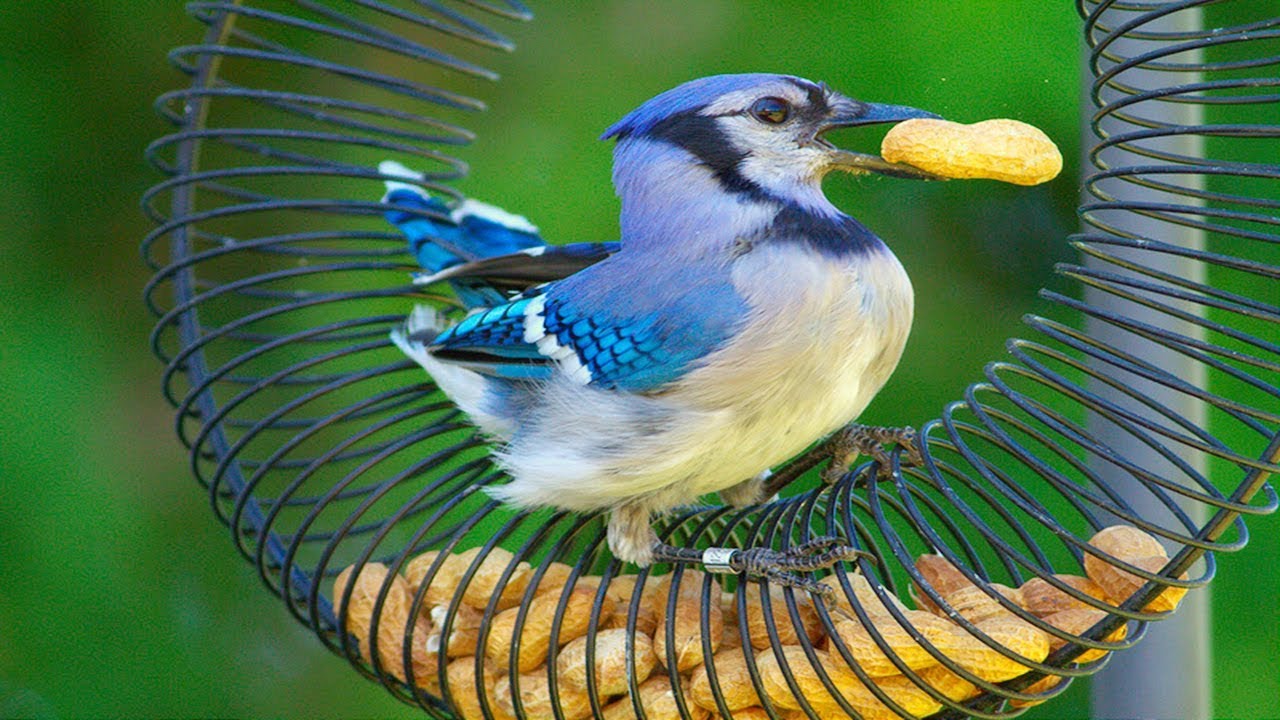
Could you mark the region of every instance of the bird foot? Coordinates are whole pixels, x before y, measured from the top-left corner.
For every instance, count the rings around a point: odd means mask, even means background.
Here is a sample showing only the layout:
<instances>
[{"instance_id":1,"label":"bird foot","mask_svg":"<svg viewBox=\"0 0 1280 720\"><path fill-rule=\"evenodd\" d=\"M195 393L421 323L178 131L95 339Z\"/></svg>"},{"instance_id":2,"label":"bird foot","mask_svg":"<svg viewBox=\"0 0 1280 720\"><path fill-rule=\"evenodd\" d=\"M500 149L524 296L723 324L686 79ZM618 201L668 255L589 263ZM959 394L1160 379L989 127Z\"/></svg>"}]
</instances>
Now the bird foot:
<instances>
[{"instance_id":1,"label":"bird foot","mask_svg":"<svg viewBox=\"0 0 1280 720\"><path fill-rule=\"evenodd\" d=\"M821 474L822 481L829 485L839 481L859 455L870 456L877 464L879 473L882 477L890 474L892 465L886 445L897 445L904 450L904 465L917 466L924 464L918 445L918 435L913 427L881 427L852 424L842 429L824 443L830 453L831 461Z\"/></svg>"},{"instance_id":2,"label":"bird foot","mask_svg":"<svg viewBox=\"0 0 1280 720\"><path fill-rule=\"evenodd\" d=\"M826 600L833 599L832 588L796 573L829 567L841 561L852 561L861 557L874 558L871 553L846 545L843 539L836 537L822 537L782 550L767 548L753 548L743 549L714 547L703 550L676 547L655 541L652 546L653 559L657 562L700 564L709 572L742 575L752 579L765 579L780 585L822 596Z\"/></svg>"}]
</instances>

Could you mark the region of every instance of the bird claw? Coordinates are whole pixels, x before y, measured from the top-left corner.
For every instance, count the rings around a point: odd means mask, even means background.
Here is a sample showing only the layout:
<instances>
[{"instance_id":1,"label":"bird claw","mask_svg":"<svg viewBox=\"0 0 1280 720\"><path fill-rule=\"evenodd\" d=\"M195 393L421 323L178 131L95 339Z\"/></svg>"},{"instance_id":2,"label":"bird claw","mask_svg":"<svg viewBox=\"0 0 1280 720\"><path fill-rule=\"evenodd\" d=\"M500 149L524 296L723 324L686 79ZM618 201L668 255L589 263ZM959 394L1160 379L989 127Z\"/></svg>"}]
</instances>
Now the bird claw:
<instances>
[{"instance_id":1,"label":"bird claw","mask_svg":"<svg viewBox=\"0 0 1280 720\"><path fill-rule=\"evenodd\" d=\"M832 588L798 574L829 567L836 563L852 561L862 557L874 559L873 553L846 545L843 539L836 537L821 537L780 551L769 548L750 548L746 549L714 548L698 551L657 543L653 545L654 560L661 562L700 562L708 572L743 575L749 578L763 578L779 585L819 595L828 600L832 598Z\"/></svg>"},{"instance_id":2,"label":"bird claw","mask_svg":"<svg viewBox=\"0 0 1280 720\"><path fill-rule=\"evenodd\" d=\"M785 552L803 556L811 556L823 553L834 548L843 548L856 554L870 557L870 553L845 546L843 538L835 536L822 536L789 548Z\"/></svg>"},{"instance_id":3,"label":"bird claw","mask_svg":"<svg viewBox=\"0 0 1280 720\"><path fill-rule=\"evenodd\" d=\"M784 550L774 550L770 548L753 548L737 551L737 555L729 563L737 572L749 575L765 575L769 570L790 571L811 571L828 567L838 562L849 561L862 557L875 558L870 552L846 545L840 537L821 537Z\"/></svg>"},{"instance_id":4,"label":"bird claw","mask_svg":"<svg viewBox=\"0 0 1280 720\"><path fill-rule=\"evenodd\" d=\"M880 427L853 424L839 431L827 441L831 458L829 465L821 472L821 479L828 485L836 483L846 473L853 462L860 455L871 457L878 465L880 476L890 475L892 465L886 445L898 445L904 452L903 464L907 466L918 466L923 464L923 458L918 445L918 435L915 429L910 427Z\"/></svg>"}]
</instances>

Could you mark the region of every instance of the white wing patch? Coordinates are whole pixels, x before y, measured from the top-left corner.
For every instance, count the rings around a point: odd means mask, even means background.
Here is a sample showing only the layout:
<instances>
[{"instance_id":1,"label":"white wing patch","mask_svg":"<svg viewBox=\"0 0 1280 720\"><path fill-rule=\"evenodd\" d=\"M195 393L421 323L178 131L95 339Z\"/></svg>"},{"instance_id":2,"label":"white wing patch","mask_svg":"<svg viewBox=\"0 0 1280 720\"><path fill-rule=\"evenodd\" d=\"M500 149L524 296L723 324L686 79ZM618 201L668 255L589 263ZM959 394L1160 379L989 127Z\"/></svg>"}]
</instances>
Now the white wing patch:
<instances>
[{"instance_id":1,"label":"white wing patch","mask_svg":"<svg viewBox=\"0 0 1280 720\"><path fill-rule=\"evenodd\" d=\"M396 177L417 182L422 182L424 178L423 174L412 170L399 162L389 160L379 163L378 171L385 176ZM384 180L387 196L398 190L407 190L425 198L431 197L421 187L405 182L394 180ZM386 202L385 195L382 202Z\"/></svg>"},{"instance_id":2,"label":"white wing patch","mask_svg":"<svg viewBox=\"0 0 1280 720\"><path fill-rule=\"evenodd\" d=\"M542 314L545 308L545 296L540 295L533 298L525 308L524 319L524 341L531 344L536 344L547 335Z\"/></svg>"},{"instance_id":3,"label":"white wing patch","mask_svg":"<svg viewBox=\"0 0 1280 720\"><path fill-rule=\"evenodd\" d=\"M539 295L531 300L525 309L523 338L525 342L535 345L540 354L557 362L562 372L576 384L585 385L590 383L593 378L589 368L582 361L573 347L561 344L554 334L547 332L543 314L545 307L545 295Z\"/></svg>"},{"instance_id":4,"label":"white wing patch","mask_svg":"<svg viewBox=\"0 0 1280 720\"><path fill-rule=\"evenodd\" d=\"M476 200L468 198L458 205L450 214L451 219L456 223L460 222L462 218L469 216L477 217L494 222L514 231L535 234L539 233L539 229L523 216L508 212L496 206Z\"/></svg>"}]
</instances>

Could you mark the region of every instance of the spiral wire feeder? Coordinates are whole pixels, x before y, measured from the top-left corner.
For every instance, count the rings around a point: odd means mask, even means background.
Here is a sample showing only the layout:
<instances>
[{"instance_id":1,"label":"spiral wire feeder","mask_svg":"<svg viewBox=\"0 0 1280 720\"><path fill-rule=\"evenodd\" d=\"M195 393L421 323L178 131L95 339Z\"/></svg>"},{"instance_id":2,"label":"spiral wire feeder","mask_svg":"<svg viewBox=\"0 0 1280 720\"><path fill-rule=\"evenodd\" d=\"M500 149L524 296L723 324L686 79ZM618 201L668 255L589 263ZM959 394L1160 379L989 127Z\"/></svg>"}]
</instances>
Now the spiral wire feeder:
<instances>
[{"instance_id":1,"label":"spiral wire feeder","mask_svg":"<svg viewBox=\"0 0 1280 720\"><path fill-rule=\"evenodd\" d=\"M158 319L152 339L191 468L238 548L294 616L361 672L433 717L453 717L461 704L479 705L469 717L500 717L479 686L494 684L483 657L420 663L414 653L426 630L379 632L384 610L407 600L412 618L428 610L426 591L451 557L468 550L455 591L431 616L444 639L462 623L467 588L500 562L479 622L480 648L507 602L500 597L517 576L514 661L539 581L568 564L565 586L589 593L588 637L606 625L619 575L635 573L608 555L601 518L553 511L516 512L498 505L482 488L506 480L488 459L488 447L422 372L390 345L388 334L418 301L457 311L449 296L409 283L416 266L401 235L383 221L381 160L394 159L424 171L422 187L448 199L467 167L450 153L473 137L456 119L485 107L478 99L431 83L482 87L496 75L463 57L512 46L484 23L529 19L521 3L510 1L297 0L282 11L265 2L192 2L188 12L208 28L204 43L172 50L171 60L192 82L157 99L157 109L176 129L148 147L148 157L167 177L142 202L158 226L141 244L154 273L145 298ZM1072 662L1090 649L1121 650L1140 642L1148 622L1168 615L1141 609L1167 587L1200 588L1215 575L1214 553L1237 551L1249 540L1244 517L1274 513L1278 496L1266 480L1280 469L1280 309L1273 283L1280 283L1280 78L1280 17L1206 31L1154 32L1151 22L1213 2L1081 2L1093 82L1095 141L1081 214L1087 230L1071 239L1082 261L1057 268L1087 298L1109 294L1197 329L1191 334L1128 317L1063 291L1043 291L1059 316L1029 316L1030 338L1009 340L1010 360L990 363L984 377L921 429L925 464L878 475L864 464L838 482L746 510L707 505L681 511L658 525L664 541L689 547L788 546L825 534L847 537L879 558L858 563L894 620L942 665L981 690L962 704L936 690L894 652L843 574L832 576L872 640L945 717L1005 718L1066 688L1028 689L1048 674L1069 679L1098 672L1109 658ZM1032 671L1001 684L981 680L932 645L888 599L908 596L950 608L913 564L919 554L944 555L1004 609L1066 643L1040 663L1020 657L953 612L962 629ZM701 595L700 638L704 659L716 652L710 607L731 590L739 631L747 638L749 605L762 606L768 647L781 648L786 621L799 625L803 598L793 592L658 565L635 574L636 588L661 584L668 614L682 592ZM1086 543L1096 529L1118 522L1141 528L1174 550L1159 572L1120 564L1149 583L1118 609L1064 584L1054 573L1078 573L1086 554L1112 559ZM1056 629L1004 597L993 584L1019 585L1034 576L1108 615L1079 635ZM905 718L912 713L872 683L832 628L837 616L828 603L813 602L830 644L820 649L802 632L796 642L828 693L837 689L821 658L839 655L882 703ZM335 598L333 580L344 568L375 563L390 569L373 600L369 646L348 633L352 586ZM1082 317L1194 362L1203 371L1187 376L1140 357L1083 330ZM535 672L501 671L520 713L531 677L561 696L554 643ZM641 612L639 591L617 607L613 626L627 629L629 696L637 697L634 650ZM1185 417L1126 380L1135 376L1204 405L1201 417ZM1119 472L1167 510L1165 518L1139 513L1108 479ZM1130 220L1141 217L1145 227L1198 228L1206 241L1196 248L1133 231ZM803 713L819 715L788 654L778 664ZM1162 121L1161 107L1203 106L1208 121L1190 126ZM673 669L671 698L684 718L704 716ZM418 589L404 598L394 578L427 550ZM586 678L590 710L598 715L606 703L587 643ZM1142 85L1151 73L1197 71L1202 81L1167 87ZM1158 472L1125 455L1120 434L1166 460ZM1204 157L1170 152L1164 139L1203 137ZM730 715L717 666L708 661L706 671L720 714ZM798 478L824 459L811 451L777 472ZM568 621L571 593L565 591L549 619L554 634ZM1164 269L1168 257L1192 259L1203 275L1185 276ZM1117 187L1145 187L1152 201L1116 200ZM745 653L749 680L763 699L761 664ZM1141 55L1119 55L1118 38L1147 40ZM673 624L666 624L664 667L676 667ZM1104 435L1089 428L1092 414L1118 430ZM833 701L852 717L853 709L837 690ZM1210 458L1205 468L1188 460L1188 452ZM1123 625L1124 640L1103 641ZM771 718L785 711L761 701Z\"/></svg>"}]
</instances>

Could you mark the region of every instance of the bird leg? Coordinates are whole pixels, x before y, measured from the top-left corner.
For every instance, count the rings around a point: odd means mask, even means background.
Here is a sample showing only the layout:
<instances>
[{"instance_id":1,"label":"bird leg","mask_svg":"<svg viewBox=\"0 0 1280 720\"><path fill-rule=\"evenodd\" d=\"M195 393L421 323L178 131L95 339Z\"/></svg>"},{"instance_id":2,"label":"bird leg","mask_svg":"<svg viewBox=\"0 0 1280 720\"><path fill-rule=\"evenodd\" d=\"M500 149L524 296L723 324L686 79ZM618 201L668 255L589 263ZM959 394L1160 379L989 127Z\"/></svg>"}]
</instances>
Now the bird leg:
<instances>
[{"instance_id":1,"label":"bird leg","mask_svg":"<svg viewBox=\"0 0 1280 720\"><path fill-rule=\"evenodd\" d=\"M607 527L607 539L610 550L617 559L644 567L656 562L700 566L708 572L740 575L750 579L763 579L801 591L816 594L829 601L833 599L832 589L799 574L866 557L875 560L874 554L850 546L840 537L820 537L783 550L761 547L743 549L718 547L700 549L674 546L661 541L651 526L652 508L645 502L630 502L613 508ZM757 496L769 476L763 473L747 483L753 483L751 495Z\"/></svg>"},{"instance_id":2,"label":"bird leg","mask_svg":"<svg viewBox=\"0 0 1280 720\"><path fill-rule=\"evenodd\" d=\"M823 482L830 485L838 481L848 470L854 460L860 455L869 456L877 463L881 476L889 475L892 466L886 445L895 444L902 448L905 454L904 465L918 466L924 463L917 442L917 433L913 427L882 427L851 424L834 434L823 444L830 454L830 463L821 474Z\"/></svg>"},{"instance_id":3,"label":"bird leg","mask_svg":"<svg viewBox=\"0 0 1280 720\"><path fill-rule=\"evenodd\" d=\"M631 562L643 567L650 565L655 559L654 548L662 545L651 525L651 509L646 504L633 502L621 505L613 509L606 527L608 547L615 557L625 562Z\"/></svg>"},{"instance_id":4,"label":"bird leg","mask_svg":"<svg viewBox=\"0 0 1280 720\"><path fill-rule=\"evenodd\" d=\"M654 561L668 563L701 564L707 572L742 575L750 579L762 578L783 586L819 595L828 601L834 598L832 588L797 574L831 566L838 562L855 560L861 557L875 559L873 554L844 544L840 537L820 537L784 550L757 547L744 549L712 547L702 550L672 546L658 541L655 537L651 550Z\"/></svg>"},{"instance_id":5,"label":"bird leg","mask_svg":"<svg viewBox=\"0 0 1280 720\"><path fill-rule=\"evenodd\" d=\"M749 548L745 549L713 547L702 550L669 545L660 541L652 527L649 507L643 503L628 503L613 509L607 528L607 538L610 549L618 559L647 567L653 562L702 566L708 572L742 575L754 579L763 578L780 585L819 595L826 600L833 600L831 588L797 574L831 566L837 562L854 560L861 557L875 558L871 553L848 546L843 539L835 537L820 537L784 550L768 548Z\"/></svg>"}]
</instances>

